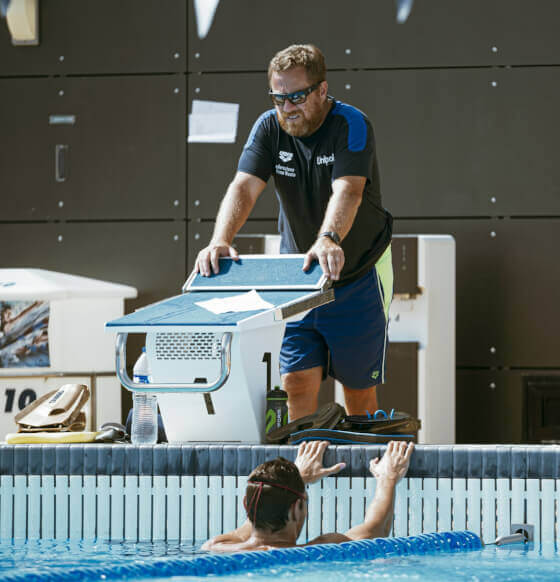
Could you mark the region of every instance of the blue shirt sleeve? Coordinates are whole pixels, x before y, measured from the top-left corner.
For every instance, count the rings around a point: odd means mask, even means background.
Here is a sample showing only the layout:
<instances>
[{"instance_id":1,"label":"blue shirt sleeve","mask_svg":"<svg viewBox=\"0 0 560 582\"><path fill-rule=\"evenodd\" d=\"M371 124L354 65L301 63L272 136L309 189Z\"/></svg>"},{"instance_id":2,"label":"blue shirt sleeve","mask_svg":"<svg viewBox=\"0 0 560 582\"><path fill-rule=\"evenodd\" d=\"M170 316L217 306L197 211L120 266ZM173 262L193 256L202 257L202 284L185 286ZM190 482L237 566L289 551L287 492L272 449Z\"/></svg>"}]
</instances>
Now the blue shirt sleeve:
<instances>
[{"instance_id":1,"label":"blue shirt sleeve","mask_svg":"<svg viewBox=\"0 0 560 582\"><path fill-rule=\"evenodd\" d=\"M345 176L364 176L370 183L373 178L372 174L375 162L375 145L372 125L365 115L353 107L343 105L336 107L333 113L340 116L341 130L338 134L334 165L332 173L332 180Z\"/></svg>"},{"instance_id":2,"label":"blue shirt sleeve","mask_svg":"<svg viewBox=\"0 0 560 582\"><path fill-rule=\"evenodd\" d=\"M255 123L250 133L239 160L238 166L238 170L256 176L266 182L273 172L272 134L274 127L273 122L274 110L270 110L261 115Z\"/></svg>"}]
</instances>

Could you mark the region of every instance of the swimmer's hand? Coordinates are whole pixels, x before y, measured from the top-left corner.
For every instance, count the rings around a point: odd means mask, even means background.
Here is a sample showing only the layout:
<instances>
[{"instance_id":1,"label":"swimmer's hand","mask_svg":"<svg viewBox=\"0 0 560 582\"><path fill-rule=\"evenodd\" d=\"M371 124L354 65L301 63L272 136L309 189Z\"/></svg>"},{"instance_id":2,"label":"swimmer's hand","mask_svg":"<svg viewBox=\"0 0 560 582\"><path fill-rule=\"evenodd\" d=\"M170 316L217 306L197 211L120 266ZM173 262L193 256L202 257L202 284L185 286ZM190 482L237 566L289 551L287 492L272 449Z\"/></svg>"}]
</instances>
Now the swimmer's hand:
<instances>
[{"instance_id":1,"label":"swimmer's hand","mask_svg":"<svg viewBox=\"0 0 560 582\"><path fill-rule=\"evenodd\" d=\"M219 257L230 257L236 261L239 259L238 253L236 249L225 241L211 241L210 244L199 252L195 264L195 272L200 273L202 276L209 277L212 273L217 274L219 273Z\"/></svg>"},{"instance_id":2,"label":"swimmer's hand","mask_svg":"<svg viewBox=\"0 0 560 582\"><path fill-rule=\"evenodd\" d=\"M327 476L337 473L345 467L345 463L339 463L327 468L323 467L323 459L325 451L329 443L325 441L312 441L308 443L303 441L299 446L297 456L295 463L299 470L303 480L307 484L313 483Z\"/></svg>"},{"instance_id":3,"label":"swimmer's hand","mask_svg":"<svg viewBox=\"0 0 560 582\"><path fill-rule=\"evenodd\" d=\"M385 453L381 460L377 458L371 460L369 467L371 474L377 479L393 481L396 484L406 475L414 447L413 443L391 441L389 442Z\"/></svg>"}]
</instances>

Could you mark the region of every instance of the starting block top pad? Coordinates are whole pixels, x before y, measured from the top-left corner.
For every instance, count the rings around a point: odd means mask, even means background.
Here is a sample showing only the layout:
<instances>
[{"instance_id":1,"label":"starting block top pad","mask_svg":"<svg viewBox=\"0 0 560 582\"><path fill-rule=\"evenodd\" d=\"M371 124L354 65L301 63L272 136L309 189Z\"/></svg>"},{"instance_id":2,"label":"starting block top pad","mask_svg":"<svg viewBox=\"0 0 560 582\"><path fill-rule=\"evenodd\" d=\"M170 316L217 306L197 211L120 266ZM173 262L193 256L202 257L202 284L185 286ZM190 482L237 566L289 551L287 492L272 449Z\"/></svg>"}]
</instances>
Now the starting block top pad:
<instances>
[{"instance_id":1,"label":"starting block top pad","mask_svg":"<svg viewBox=\"0 0 560 582\"><path fill-rule=\"evenodd\" d=\"M220 272L206 278L198 273L192 273L187 280L183 288L184 291L238 290L300 290L319 290L324 288L327 282L320 266L316 260L306 272L302 270L304 255L241 255L237 261L227 257L219 259Z\"/></svg>"}]
</instances>

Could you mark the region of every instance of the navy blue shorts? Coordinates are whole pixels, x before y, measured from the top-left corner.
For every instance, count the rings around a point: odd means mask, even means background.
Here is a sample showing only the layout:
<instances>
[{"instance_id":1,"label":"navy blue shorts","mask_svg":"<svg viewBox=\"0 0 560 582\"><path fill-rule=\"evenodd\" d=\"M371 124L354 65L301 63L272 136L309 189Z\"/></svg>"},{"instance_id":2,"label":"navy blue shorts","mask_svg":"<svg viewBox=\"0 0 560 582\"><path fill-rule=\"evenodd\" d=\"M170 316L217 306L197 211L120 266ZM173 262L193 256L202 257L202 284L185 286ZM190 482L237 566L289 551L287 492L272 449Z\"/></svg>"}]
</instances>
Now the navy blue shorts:
<instances>
[{"instance_id":1,"label":"navy blue shorts","mask_svg":"<svg viewBox=\"0 0 560 582\"><path fill-rule=\"evenodd\" d=\"M302 321L287 323L280 356L280 374L298 371L320 366L328 370L328 374L349 388L364 389L385 382L388 314L393 292L393 276L390 245L374 267L363 277L347 285L335 288L335 301L312 310Z\"/></svg>"}]
</instances>

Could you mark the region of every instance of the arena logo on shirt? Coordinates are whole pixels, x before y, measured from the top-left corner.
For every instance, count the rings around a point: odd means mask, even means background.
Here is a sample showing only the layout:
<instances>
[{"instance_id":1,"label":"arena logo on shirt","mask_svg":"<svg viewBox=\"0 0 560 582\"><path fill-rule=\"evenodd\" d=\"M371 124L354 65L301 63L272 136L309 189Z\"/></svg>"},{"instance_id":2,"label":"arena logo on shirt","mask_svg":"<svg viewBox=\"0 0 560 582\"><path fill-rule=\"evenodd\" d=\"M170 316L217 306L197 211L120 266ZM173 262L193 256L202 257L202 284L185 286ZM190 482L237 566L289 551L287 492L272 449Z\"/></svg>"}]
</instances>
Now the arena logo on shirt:
<instances>
[{"instance_id":1,"label":"arena logo on shirt","mask_svg":"<svg viewBox=\"0 0 560 582\"><path fill-rule=\"evenodd\" d=\"M293 159L293 155L295 155L291 152L281 151L279 153L279 157L281 161L285 163L290 161Z\"/></svg>"},{"instance_id":2,"label":"arena logo on shirt","mask_svg":"<svg viewBox=\"0 0 560 582\"><path fill-rule=\"evenodd\" d=\"M329 156L325 155L317 156L316 161L317 165L326 165L333 164L335 160L335 156L333 152L332 154L328 155Z\"/></svg>"}]
</instances>

